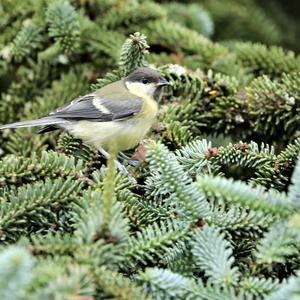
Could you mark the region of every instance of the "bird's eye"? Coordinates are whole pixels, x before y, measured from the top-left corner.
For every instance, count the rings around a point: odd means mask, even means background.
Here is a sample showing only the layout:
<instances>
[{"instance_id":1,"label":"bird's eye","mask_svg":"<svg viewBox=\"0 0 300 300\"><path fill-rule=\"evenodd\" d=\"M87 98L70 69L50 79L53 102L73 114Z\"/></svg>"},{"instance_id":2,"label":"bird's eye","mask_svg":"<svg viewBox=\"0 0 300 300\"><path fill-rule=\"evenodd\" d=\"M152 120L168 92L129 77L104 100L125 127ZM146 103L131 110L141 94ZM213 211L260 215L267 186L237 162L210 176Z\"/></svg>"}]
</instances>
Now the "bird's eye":
<instances>
[{"instance_id":1,"label":"bird's eye","mask_svg":"<svg viewBox=\"0 0 300 300\"><path fill-rule=\"evenodd\" d=\"M148 84L149 82L150 81L146 78L143 78L142 81L143 84Z\"/></svg>"}]
</instances>

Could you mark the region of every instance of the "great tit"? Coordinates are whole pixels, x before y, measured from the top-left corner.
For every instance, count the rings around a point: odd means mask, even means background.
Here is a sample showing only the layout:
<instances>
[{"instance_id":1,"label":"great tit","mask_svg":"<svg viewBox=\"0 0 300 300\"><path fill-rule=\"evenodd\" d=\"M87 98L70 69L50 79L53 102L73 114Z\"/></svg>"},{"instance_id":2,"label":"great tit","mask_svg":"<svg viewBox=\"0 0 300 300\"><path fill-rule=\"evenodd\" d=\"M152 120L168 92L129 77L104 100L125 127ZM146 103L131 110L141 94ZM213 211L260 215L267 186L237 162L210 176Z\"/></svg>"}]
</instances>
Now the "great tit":
<instances>
[{"instance_id":1,"label":"great tit","mask_svg":"<svg viewBox=\"0 0 300 300\"><path fill-rule=\"evenodd\" d=\"M100 89L94 92L77 98L65 105L49 113L48 115L35 120L23 121L0 126L0 129L16 128L38 126L46 126L39 132L45 132L61 128L67 131L76 138L80 138L85 142L98 148L103 155L108 157L111 150L118 152L130 149L136 146L143 138L155 120L158 110L158 105L154 97L156 93L160 92L162 87L169 83L156 71L150 68L142 67L137 69L126 77L120 80L107 85ZM124 167L117 163L117 167L124 173Z\"/></svg>"}]
</instances>

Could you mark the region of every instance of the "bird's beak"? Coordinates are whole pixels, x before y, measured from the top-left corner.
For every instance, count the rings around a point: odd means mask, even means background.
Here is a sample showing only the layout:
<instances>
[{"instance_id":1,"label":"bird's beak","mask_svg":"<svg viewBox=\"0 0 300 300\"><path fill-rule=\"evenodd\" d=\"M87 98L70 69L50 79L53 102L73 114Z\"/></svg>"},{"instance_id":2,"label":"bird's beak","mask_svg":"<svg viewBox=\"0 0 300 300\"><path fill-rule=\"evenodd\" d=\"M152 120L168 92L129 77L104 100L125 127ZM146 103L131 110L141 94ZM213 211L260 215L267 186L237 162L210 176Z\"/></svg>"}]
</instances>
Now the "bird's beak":
<instances>
[{"instance_id":1,"label":"bird's beak","mask_svg":"<svg viewBox=\"0 0 300 300\"><path fill-rule=\"evenodd\" d=\"M158 83L155 85L160 86L170 85L170 83L164 79L162 79L164 78L160 79Z\"/></svg>"}]
</instances>

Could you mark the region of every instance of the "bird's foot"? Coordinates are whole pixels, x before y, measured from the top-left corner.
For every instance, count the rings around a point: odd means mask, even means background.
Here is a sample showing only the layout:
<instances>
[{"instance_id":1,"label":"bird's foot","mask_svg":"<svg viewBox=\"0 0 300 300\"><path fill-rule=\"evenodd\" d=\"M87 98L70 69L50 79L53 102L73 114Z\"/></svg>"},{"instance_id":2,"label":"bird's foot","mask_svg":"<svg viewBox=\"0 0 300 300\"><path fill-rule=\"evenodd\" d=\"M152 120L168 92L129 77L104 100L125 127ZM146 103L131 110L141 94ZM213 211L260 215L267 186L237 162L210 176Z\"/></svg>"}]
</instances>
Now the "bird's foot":
<instances>
[{"instance_id":1,"label":"bird's foot","mask_svg":"<svg viewBox=\"0 0 300 300\"><path fill-rule=\"evenodd\" d=\"M129 173L126 167L121 163L117 160L114 160L115 165L117 169L120 173L128 175Z\"/></svg>"},{"instance_id":2,"label":"bird's foot","mask_svg":"<svg viewBox=\"0 0 300 300\"><path fill-rule=\"evenodd\" d=\"M117 157L119 162L125 162L129 165L135 167L139 164L140 160L136 159L129 159L129 157L124 154L125 153L120 152Z\"/></svg>"},{"instance_id":3,"label":"bird's foot","mask_svg":"<svg viewBox=\"0 0 300 300\"><path fill-rule=\"evenodd\" d=\"M133 166L134 167L135 167L141 162L138 160L132 159L127 161L129 165Z\"/></svg>"},{"instance_id":4,"label":"bird's foot","mask_svg":"<svg viewBox=\"0 0 300 300\"><path fill-rule=\"evenodd\" d=\"M114 163L118 171L122 174L123 174L127 175L128 179L129 179L130 183L136 183L136 181L129 173L126 167L121 163L117 160L114 160ZM110 155L109 153L102 148L98 148L99 152L107 159L109 159Z\"/></svg>"}]
</instances>

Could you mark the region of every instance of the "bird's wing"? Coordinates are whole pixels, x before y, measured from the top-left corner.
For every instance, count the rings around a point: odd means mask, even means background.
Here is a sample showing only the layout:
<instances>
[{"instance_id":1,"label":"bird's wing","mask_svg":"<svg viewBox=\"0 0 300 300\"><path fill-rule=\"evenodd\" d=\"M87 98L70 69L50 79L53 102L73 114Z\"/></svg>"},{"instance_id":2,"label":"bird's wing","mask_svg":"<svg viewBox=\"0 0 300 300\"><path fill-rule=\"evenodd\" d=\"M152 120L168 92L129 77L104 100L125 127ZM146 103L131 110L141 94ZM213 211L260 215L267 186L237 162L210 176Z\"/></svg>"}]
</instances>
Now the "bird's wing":
<instances>
[{"instance_id":1,"label":"bird's wing","mask_svg":"<svg viewBox=\"0 0 300 300\"><path fill-rule=\"evenodd\" d=\"M141 109L143 104L143 100L135 95L130 94L124 85L123 81L117 81L95 92L75 99L71 102L61 107L50 113L50 114L39 119L17 122L0 126L0 130L4 129L15 128L39 126L49 126L44 130L49 131L50 127L53 129L52 125L60 127L61 125L70 121L88 120L91 121L104 122L116 120L123 120L138 113Z\"/></svg>"},{"instance_id":2,"label":"bird's wing","mask_svg":"<svg viewBox=\"0 0 300 300\"><path fill-rule=\"evenodd\" d=\"M103 93L103 90L80 97L76 98L72 102L57 109L49 114L50 116L70 121L74 120L85 120L102 122L125 119L136 114L141 110L143 103L142 99L127 92L126 88L120 91L118 88L117 89L107 90L107 93ZM118 87L115 82L112 84Z\"/></svg>"}]
</instances>

